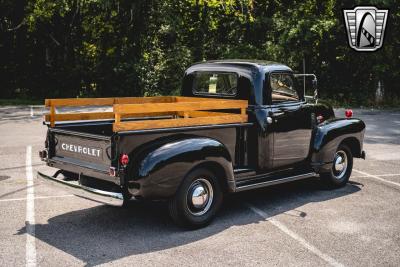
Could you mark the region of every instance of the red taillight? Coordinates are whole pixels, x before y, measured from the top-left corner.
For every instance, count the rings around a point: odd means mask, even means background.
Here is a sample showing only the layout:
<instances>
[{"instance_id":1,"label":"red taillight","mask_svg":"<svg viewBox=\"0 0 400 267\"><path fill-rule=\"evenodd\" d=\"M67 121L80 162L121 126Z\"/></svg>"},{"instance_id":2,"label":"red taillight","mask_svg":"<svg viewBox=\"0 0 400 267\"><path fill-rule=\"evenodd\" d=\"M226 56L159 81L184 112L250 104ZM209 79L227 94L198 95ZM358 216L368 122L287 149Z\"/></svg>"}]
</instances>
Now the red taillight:
<instances>
[{"instance_id":1,"label":"red taillight","mask_svg":"<svg viewBox=\"0 0 400 267\"><path fill-rule=\"evenodd\" d=\"M121 165L125 166L128 165L129 161L129 156L126 154L122 154L120 157L120 161Z\"/></svg>"},{"instance_id":2,"label":"red taillight","mask_svg":"<svg viewBox=\"0 0 400 267\"><path fill-rule=\"evenodd\" d=\"M347 109L345 112L345 116L348 118L351 118L353 115L353 111L351 109Z\"/></svg>"}]
</instances>

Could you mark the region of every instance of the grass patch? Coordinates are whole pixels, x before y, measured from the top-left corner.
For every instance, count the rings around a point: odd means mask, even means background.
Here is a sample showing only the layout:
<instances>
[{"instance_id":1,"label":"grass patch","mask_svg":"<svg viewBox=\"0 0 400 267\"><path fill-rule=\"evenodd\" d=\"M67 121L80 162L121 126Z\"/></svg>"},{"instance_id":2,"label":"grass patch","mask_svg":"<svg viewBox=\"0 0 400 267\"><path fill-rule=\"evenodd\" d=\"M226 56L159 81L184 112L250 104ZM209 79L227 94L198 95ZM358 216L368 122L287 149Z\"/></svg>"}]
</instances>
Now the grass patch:
<instances>
[{"instance_id":1,"label":"grass patch","mask_svg":"<svg viewBox=\"0 0 400 267\"><path fill-rule=\"evenodd\" d=\"M320 102L328 104L335 108L364 108L387 109L400 109L400 98L392 97L394 98L386 99L379 103L374 103L371 101L364 101L360 102L348 99L344 99L340 100L332 98L326 98L323 97L319 98ZM37 99L15 98L10 99L0 99L0 106L19 106L40 105L44 105L44 100Z\"/></svg>"},{"instance_id":2,"label":"grass patch","mask_svg":"<svg viewBox=\"0 0 400 267\"><path fill-rule=\"evenodd\" d=\"M17 105L42 105L44 104L44 100L32 99L0 99L0 106Z\"/></svg>"},{"instance_id":3,"label":"grass patch","mask_svg":"<svg viewBox=\"0 0 400 267\"><path fill-rule=\"evenodd\" d=\"M377 103L370 99L365 100L361 101L352 99L344 99L338 100L340 99L326 98L320 98L319 100L330 105L335 108L364 108L385 109L399 109L400 107L400 98L396 97L391 97L393 98L388 98L384 99L378 103Z\"/></svg>"}]
</instances>

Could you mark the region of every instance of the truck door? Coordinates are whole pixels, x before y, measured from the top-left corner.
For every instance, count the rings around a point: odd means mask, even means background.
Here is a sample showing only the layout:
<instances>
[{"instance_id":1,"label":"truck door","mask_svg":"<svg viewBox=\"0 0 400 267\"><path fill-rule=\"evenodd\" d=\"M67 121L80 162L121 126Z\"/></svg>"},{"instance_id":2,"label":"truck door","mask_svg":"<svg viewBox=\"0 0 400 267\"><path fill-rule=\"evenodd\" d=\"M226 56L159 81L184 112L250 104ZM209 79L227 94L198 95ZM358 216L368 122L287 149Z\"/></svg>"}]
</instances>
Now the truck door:
<instances>
[{"instance_id":1,"label":"truck door","mask_svg":"<svg viewBox=\"0 0 400 267\"><path fill-rule=\"evenodd\" d=\"M302 99L301 91L296 90L294 76L288 72L274 72L269 74L269 79L266 79L266 84L269 83L269 89L266 87L270 103L270 109L268 113L271 119L270 130L273 134L272 157L272 168L274 169L287 167L296 163L300 163L306 159L309 153L312 132L311 113L310 109Z\"/></svg>"}]
</instances>

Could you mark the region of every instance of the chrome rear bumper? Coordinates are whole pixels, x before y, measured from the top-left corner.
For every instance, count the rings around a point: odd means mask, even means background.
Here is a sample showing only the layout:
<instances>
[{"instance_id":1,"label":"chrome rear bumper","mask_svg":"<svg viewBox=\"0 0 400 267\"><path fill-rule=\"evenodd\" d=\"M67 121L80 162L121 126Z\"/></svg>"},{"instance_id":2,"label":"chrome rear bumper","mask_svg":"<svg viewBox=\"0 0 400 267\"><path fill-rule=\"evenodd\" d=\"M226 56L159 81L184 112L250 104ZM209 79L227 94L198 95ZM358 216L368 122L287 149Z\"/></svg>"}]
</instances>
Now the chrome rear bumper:
<instances>
[{"instance_id":1,"label":"chrome rear bumper","mask_svg":"<svg viewBox=\"0 0 400 267\"><path fill-rule=\"evenodd\" d=\"M123 204L124 198L122 193L120 193L105 191L93 188L87 187L78 183L78 181L65 181L61 179L38 172L37 177L42 181L53 186L55 186L67 191L76 196L86 199L105 204L116 206L122 206Z\"/></svg>"}]
</instances>

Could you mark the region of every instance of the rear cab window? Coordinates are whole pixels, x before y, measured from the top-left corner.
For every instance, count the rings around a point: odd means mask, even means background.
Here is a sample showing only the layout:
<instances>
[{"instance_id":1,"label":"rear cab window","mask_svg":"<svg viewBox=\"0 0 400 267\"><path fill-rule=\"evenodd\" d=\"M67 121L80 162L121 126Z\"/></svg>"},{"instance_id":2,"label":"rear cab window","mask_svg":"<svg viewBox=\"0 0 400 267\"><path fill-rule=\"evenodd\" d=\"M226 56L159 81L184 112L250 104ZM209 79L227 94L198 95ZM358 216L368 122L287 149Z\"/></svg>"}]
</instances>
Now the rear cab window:
<instances>
[{"instance_id":1,"label":"rear cab window","mask_svg":"<svg viewBox=\"0 0 400 267\"><path fill-rule=\"evenodd\" d=\"M295 86L295 81L293 77L290 73L271 73L269 79L269 86L271 89L271 97L272 103L291 102L296 102L300 100L300 98Z\"/></svg>"},{"instance_id":2,"label":"rear cab window","mask_svg":"<svg viewBox=\"0 0 400 267\"><path fill-rule=\"evenodd\" d=\"M238 76L236 73L220 72L195 72L193 75L192 91L194 95L225 96L230 96L232 97L237 95L238 80Z\"/></svg>"}]
</instances>

